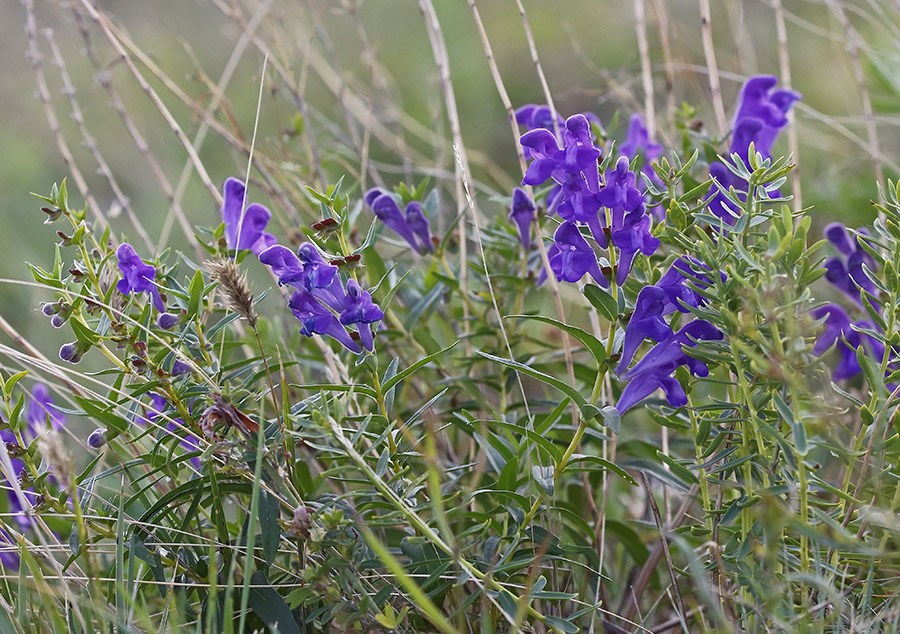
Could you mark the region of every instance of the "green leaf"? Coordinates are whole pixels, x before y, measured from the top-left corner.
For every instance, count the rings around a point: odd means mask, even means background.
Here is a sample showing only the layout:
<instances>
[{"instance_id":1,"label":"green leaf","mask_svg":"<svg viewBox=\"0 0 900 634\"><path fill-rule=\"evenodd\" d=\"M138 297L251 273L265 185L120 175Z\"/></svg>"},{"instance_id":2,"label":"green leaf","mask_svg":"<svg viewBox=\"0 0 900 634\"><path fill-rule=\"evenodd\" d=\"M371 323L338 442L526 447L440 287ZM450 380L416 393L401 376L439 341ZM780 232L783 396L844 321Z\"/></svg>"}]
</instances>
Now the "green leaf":
<instances>
[{"instance_id":1,"label":"green leaf","mask_svg":"<svg viewBox=\"0 0 900 634\"><path fill-rule=\"evenodd\" d=\"M13 375L7 379L3 387L4 395L8 400L12 393L13 388L20 380L26 376L29 372L28 370L24 370Z\"/></svg>"},{"instance_id":2,"label":"green leaf","mask_svg":"<svg viewBox=\"0 0 900 634\"><path fill-rule=\"evenodd\" d=\"M277 552L281 534L281 528L279 524L280 504L277 496L262 489L259 504L259 518L261 534L262 547L265 561L271 566Z\"/></svg>"},{"instance_id":3,"label":"green leaf","mask_svg":"<svg viewBox=\"0 0 900 634\"><path fill-rule=\"evenodd\" d=\"M528 366L513 360L501 358L491 355L477 349L476 353L485 358L499 364L512 368L555 388L563 393L579 406L580 410L585 404L585 399L582 395L581 392L564 382Z\"/></svg>"},{"instance_id":4,"label":"green leaf","mask_svg":"<svg viewBox=\"0 0 900 634\"><path fill-rule=\"evenodd\" d=\"M796 452L801 456L805 456L808 451L808 446L805 428L801 421L796 420L791 409L779 394L775 393L773 396L773 401L777 410L782 417L791 427L793 434L793 442Z\"/></svg>"},{"instance_id":5,"label":"green leaf","mask_svg":"<svg viewBox=\"0 0 900 634\"><path fill-rule=\"evenodd\" d=\"M625 471L617 465L611 462L594 455L575 454L570 459L569 466L576 463L591 464L595 464L600 466L604 469L615 473L633 485L637 485L636 481Z\"/></svg>"},{"instance_id":6,"label":"green leaf","mask_svg":"<svg viewBox=\"0 0 900 634\"><path fill-rule=\"evenodd\" d=\"M199 311L203 295L204 287L204 282L203 275L200 269L197 269L191 281L189 289L189 299L187 316L189 320L199 313Z\"/></svg>"},{"instance_id":7,"label":"green leaf","mask_svg":"<svg viewBox=\"0 0 900 634\"><path fill-rule=\"evenodd\" d=\"M686 230L688 226L687 218L685 213L677 202L673 201L668 208L666 215L666 224L677 231L682 232Z\"/></svg>"},{"instance_id":8,"label":"green leaf","mask_svg":"<svg viewBox=\"0 0 900 634\"><path fill-rule=\"evenodd\" d=\"M79 342L93 346L100 340L99 335L84 324L77 318L71 318L70 323L73 331L76 337Z\"/></svg>"},{"instance_id":9,"label":"green leaf","mask_svg":"<svg viewBox=\"0 0 900 634\"><path fill-rule=\"evenodd\" d=\"M551 318L538 315L510 315L506 318L516 318L533 320L553 325L567 333L582 343L585 347L592 355L597 362L598 368L604 364L607 358L605 349L603 345L597 338L581 329L573 326L570 326L559 321Z\"/></svg>"},{"instance_id":10,"label":"green leaf","mask_svg":"<svg viewBox=\"0 0 900 634\"><path fill-rule=\"evenodd\" d=\"M568 634L576 634L581 628L570 622L557 617L544 615L544 623L554 629L559 630Z\"/></svg>"},{"instance_id":11,"label":"green leaf","mask_svg":"<svg viewBox=\"0 0 900 634\"><path fill-rule=\"evenodd\" d=\"M273 587L267 587L269 582L264 572L258 571L251 576L252 586L249 595L249 606L253 611L272 631L276 631L282 634L300 634L300 630L287 604L278 592Z\"/></svg>"},{"instance_id":12,"label":"green leaf","mask_svg":"<svg viewBox=\"0 0 900 634\"><path fill-rule=\"evenodd\" d=\"M592 284L586 284L582 291L588 300L607 320L611 322L615 321L618 316L618 305L615 299L597 286Z\"/></svg>"}]
</instances>

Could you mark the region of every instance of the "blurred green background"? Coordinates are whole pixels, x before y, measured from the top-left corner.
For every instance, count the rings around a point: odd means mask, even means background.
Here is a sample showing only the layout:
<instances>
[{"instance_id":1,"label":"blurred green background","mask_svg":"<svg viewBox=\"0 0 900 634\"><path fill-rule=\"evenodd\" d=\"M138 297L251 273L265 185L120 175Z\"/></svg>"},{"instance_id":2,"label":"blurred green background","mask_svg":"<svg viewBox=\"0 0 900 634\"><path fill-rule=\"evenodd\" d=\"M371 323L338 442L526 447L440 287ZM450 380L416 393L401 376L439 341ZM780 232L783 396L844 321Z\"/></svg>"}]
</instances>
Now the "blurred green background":
<instances>
[{"instance_id":1,"label":"blurred green background","mask_svg":"<svg viewBox=\"0 0 900 634\"><path fill-rule=\"evenodd\" d=\"M237 65L222 92L223 104L211 116L235 136L248 142L252 136L264 47L270 50L256 144L257 158L267 157L271 181L255 171L250 197L271 205L278 231L287 231L316 212L299 194L304 184L318 184L312 158L319 157L328 180L359 173L361 148L368 148L369 187L376 172L389 185L428 173L439 183L454 171L440 84L422 14L416 2L389 0L234 2L223 0L158 0L142 3L106 0L96 8L122 41L126 35L166 76L156 75L137 59L135 64L190 140L194 138L230 59ZM172 205L127 131L85 50L88 42L173 188L188 158L183 146L82 2L35 2L33 39L26 33L31 1L3 3L0 51L5 61L0 86L5 125L0 126L0 187L4 193L0 237L2 278L30 279L24 262L50 266L56 226L42 224L43 214L29 192L47 193L52 183L69 175L71 199L82 202L56 140L64 139L100 208L113 218L114 228L138 244L134 231L83 138L64 89L63 70L71 81L88 130L122 191L156 243ZM818 226L835 218L854 225L871 221L877 189L863 96L854 72L854 52L871 102L885 176L895 177L900 98L900 21L896 4L885 0L782 0L793 87L805 95L796 112L804 205L814 205ZM645 108L634 10L644 7L657 121L662 139L675 139L667 105L665 40L674 77L671 100L694 104L708 131L717 134L701 35L699 3L691 0L566 0L562 2L523 0L538 53L558 110L565 115L590 109L606 124ZM507 194L519 175L512 136L467 2L436 0L435 8L446 40L463 135L486 214L498 211L489 194ZM746 76L762 72L780 75L775 2L762 0L712 0L712 31L725 111L730 116L740 84ZM483 0L477 3L501 74L514 105L545 102L515 0ZM5 283L0 288L4 316L26 336L51 347L60 343L37 310L46 292ZM198 152L213 183L246 172L247 156L212 130ZM181 204L192 225L214 226L218 221L217 204L193 171ZM39 51L53 110L60 123L58 138L50 128L27 53L30 38ZM394 140L381 141L359 112L370 112ZM176 222L166 244L183 248L187 243ZM255 38L240 44L247 21L256 21ZM65 68L53 62L55 45ZM776 148L788 152L784 133ZM622 124L612 134L622 139Z\"/></svg>"}]
</instances>

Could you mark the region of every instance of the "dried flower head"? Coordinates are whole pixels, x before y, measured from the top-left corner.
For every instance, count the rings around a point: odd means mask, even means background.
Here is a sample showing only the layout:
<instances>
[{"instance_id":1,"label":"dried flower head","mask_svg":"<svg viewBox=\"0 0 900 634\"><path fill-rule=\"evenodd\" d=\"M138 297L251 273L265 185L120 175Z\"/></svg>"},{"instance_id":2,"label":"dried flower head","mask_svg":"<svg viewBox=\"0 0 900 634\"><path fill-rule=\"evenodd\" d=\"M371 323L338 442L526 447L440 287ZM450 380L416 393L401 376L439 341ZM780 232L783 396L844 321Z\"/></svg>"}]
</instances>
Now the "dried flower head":
<instances>
[{"instance_id":1,"label":"dried flower head","mask_svg":"<svg viewBox=\"0 0 900 634\"><path fill-rule=\"evenodd\" d=\"M257 316L253 308L253 297L246 278L246 273L242 273L237 265L232 260L216 260L207 263L207 267L211 271L213 279L218 281L224 293L228 307L249 322L251 327L255 327Z\"/></svg>"}]
</instances>

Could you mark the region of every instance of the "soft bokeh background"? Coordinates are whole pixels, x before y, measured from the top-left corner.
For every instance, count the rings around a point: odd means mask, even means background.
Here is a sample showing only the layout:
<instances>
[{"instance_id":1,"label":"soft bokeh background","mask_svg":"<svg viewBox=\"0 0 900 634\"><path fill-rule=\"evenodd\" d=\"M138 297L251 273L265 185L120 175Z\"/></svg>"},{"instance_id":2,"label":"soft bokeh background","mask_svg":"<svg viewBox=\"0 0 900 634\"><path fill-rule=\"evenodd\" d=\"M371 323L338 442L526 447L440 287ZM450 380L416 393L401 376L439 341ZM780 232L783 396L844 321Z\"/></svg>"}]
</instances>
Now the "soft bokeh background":
<instances>
[{"instance_id":1,"label":"soft bokeh background","mask_svg":"<svg viewBox=\"0 0 900 634\"><path fill-rule=\"evenodd\" d=\"M230 60L235 72L222 86L222 106L206 114L246 143L252 136L264 47L271 51L262 100L255 156L267 158L269 179L254 169L251 198L270 204L280 231L286 232L317 215L299 186L318 184L317 158L331 183L344 173L356 183L365 154L368 186L378 177L388 185L429 173L439 182L454 170L440 84L424 22L417 3L397 0L290 1L164 0L137 2L107 0L95 4L123 42L126 35L159 70L135 63L189 139L194 139ZM87 125L122 192L156 244L184 247L187 243L177 223L164 231L173 206L125 127L86 52L84 34L173 189L188 160L184 147L80 2L35 2L36 41L54 112L62 125L58 137L51 131L28 56L26 29L30 4L7 1L0 6L0 53L4 62L0 80L2 112L0 168L0 274L5 278L30 279L24 261L48 266L52 259L55 226L47 226L30 191L47 193L52 183L69 175L71 198L82 201L57 142L64 139L100 208L112 217L115 229L137 243L134 230L98 166L72 116L61 70L70 78ZM900 21L896 4L885 0L783 0L792 86L805 95L796 111L803 204L816 206L820 226L832 218L856 225L873 219L870 199L878 196L863 93L853 67L855 55L871 103L885 176L893 176L900 134ZM710 133L717 133L701 36L699 3L692 0L567 0L563 2L523 0L543 68L558 110L565 115L590 109L607 125L645 107L634 9L644 6L659 137L675 140L668 103L691 102ZM483 209L489 215L499 210L490 195L506 195L518 176L514 143L468 3L439 1L436 8L447 43L463 136L471 158ZM757 72L781 74L775 3L771 0L712 0L712 30L725 110L730 115L742 79ZM478 4L500 71L514 105L545 101L515 0L482 0ZM46 321L35 311L45 292L4 283L0 288L4 316L27 337L58 346ZM212 130L198 152L214 184L246 171L247 155ZM192 225L216 225L217 204L193 171L180 204ZM666 40L675 80L670 97L666 92ZM256 19L255 38L240 44L247 22ZM384 127L380 135L362 113L371 113ZM55 65L52 45L57 46L65 68ZM786 134L777 147L787 153ZM622 124L612 133L621 139Z\"/></svg>"}]
</instances>

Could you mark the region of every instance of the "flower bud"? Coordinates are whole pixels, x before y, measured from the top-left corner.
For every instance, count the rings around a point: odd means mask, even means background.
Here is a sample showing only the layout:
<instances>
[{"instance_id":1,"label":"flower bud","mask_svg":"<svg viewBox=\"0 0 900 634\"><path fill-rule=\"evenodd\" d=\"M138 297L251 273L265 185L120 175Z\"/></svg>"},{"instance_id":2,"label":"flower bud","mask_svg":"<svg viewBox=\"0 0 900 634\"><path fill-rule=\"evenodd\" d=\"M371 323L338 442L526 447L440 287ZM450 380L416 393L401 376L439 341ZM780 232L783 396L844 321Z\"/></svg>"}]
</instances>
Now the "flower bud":
<instances>
[{"instance_id":1,"label":"flower bud","mask_svg":"<svg viewBox=\"0 0 900 634\"><path fill-rule=\"evenodd\" d=\"M41 309L42 313L46 316L51 316L57 314L60 310L60 305L56 302L50 302L46 303L43 303Z\"/></svg>"},{"instance_id":2,"label":"flower bud","mask_svg":"<svg viewBox=\"0 0 900 634\"><path fill-rule=\"evenodd\" d=\"M164 330L168 330L174 327L178 323L179 319L177 315L165 312L160 314L157 320L157 326Z\"/></svg>"},{"instance_id":3,"label":"flower bud","mask_svg":"<svg viewBox=\"0 0 900 634\"><path fill-rule=\"evenodd\" d=\"M59 350L59 357L63 360L74 364L80 362L87 350L77 341L75 342L67 343L62 345Z\"/></svg>"},{"instance_id":4,"label":"flower bud","mask_svg":"<svg viewBox=\"0 0 900 634\"><path fill-rule=\"evenodd\" d=\"M107 443L106 438L107 430L101 428L97 428L88 436L87 443L92 449L99 449Z\"/></svg>"},{"instance_id":5,"label":"flower bud","mask_svg":"<svg viewBox=\"0 0 900 634\"><path fill-rule=\"evenodd\" d=\"M65 323L66 319L60 314L54 314L51 318L51 325L55 328L61 328Z\"/></svg>"}]
</instances>

